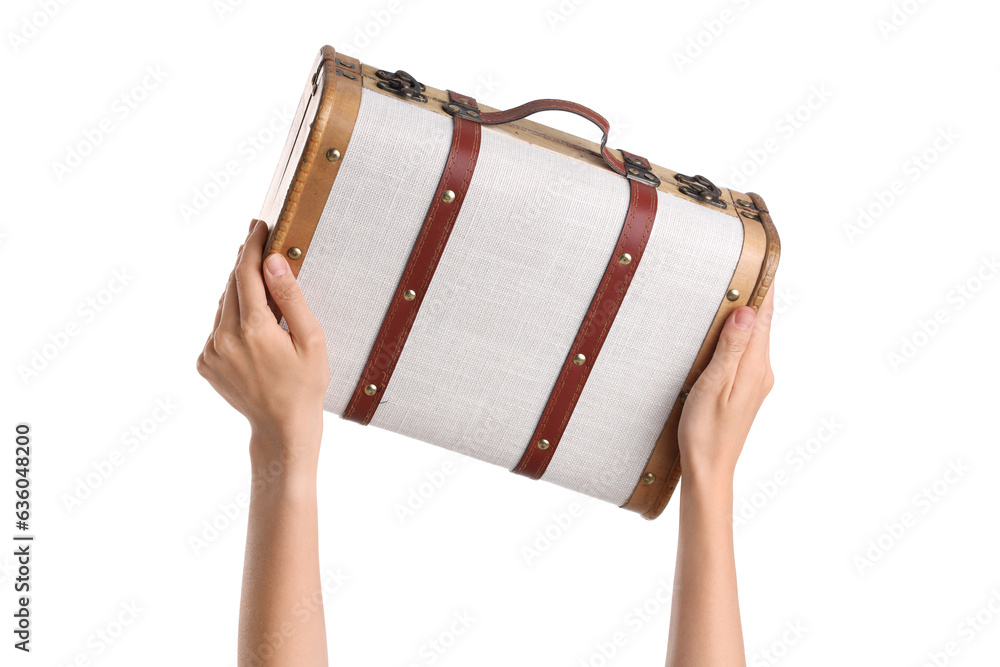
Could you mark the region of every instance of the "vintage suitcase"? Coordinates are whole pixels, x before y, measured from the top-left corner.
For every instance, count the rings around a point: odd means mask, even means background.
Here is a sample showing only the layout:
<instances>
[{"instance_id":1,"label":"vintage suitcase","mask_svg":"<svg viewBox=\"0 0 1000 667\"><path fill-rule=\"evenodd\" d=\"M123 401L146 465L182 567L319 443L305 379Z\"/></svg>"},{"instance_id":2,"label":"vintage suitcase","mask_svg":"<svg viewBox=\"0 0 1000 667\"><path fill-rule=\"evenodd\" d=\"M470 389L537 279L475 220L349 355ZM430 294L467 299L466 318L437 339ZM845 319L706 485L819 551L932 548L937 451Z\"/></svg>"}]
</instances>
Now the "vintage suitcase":
<instances>
[{"instance_id":1,"label":"vintage suitcase","mask_svg":"<svg viewBox=\"0 0 1000 667\"><path fill-rule=\"evenodd\" d=\"M266 251L285 254L326 334L332 378L324 408L354 421L387 429L609 502L652 519L662 512L680 476L676 431L684 396L710 359L725 317L739 305L760 306L778 264L779 239L762 198L717 187L702 176L689 177L605 146L609 127L604 117L574 103L544 99L501 113L467 96L426 87L405 72L377 70L324 46L311 73L260 216L271 228ZM566 110L592 120L605 134L600 145L523 118L539 110Z\"/></svg>"}]
</instances>

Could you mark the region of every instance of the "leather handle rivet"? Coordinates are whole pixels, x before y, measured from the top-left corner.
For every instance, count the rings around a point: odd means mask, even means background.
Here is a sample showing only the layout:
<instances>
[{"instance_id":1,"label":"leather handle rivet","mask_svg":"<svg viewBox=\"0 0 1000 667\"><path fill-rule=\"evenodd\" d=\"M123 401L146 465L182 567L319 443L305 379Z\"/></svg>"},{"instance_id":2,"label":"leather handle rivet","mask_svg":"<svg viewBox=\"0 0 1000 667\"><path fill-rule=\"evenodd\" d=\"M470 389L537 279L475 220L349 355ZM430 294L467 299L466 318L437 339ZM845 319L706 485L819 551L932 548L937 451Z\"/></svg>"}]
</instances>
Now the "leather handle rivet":
<instances>
[{"instance_id":1,"label":"leather handle rivet","mask_svg":"<svg viewBox=\"0 0 1000 667\"><path fill-rule=\"evenodd\" d=\"M540 439L537 443L538 450L539 449L544 450L549 448L550 444L550 442L546 439Z\"/></svg>"},{"instance_id":2,"label":"leather handle rivet","mask_svg":"<svg viewBox=\"0 0 1000 667\"><path fill-rule=\"evenodd\" d=\"M409 301L413 301L416 296L416 291L409 289L403 293L404 300Z\"/></svg>"},{"instance_id":3,"label":"leather handle rivet","mask_svg":"<svg viewBox=\"0 0 1000 667\"><path fill-rule=\"evenodd\" d=\"M364 393L369 396L372 396L377 393L378 387L374 384L368 384L364 389Z\"/></svg>"},{"instance_id":4,"label":"leather handle rivet","mask_svg":"<svg viewBox=\"0 0 1000 667\"><path fill-rule=\"evenodd\" d=\"M655 474L651 472L648 472L643 475L642 480L643 484L649 485L655 482L656 478Z\"/></svg>"},{"instance_id":5,"label":"leather handle rivet","mask_svg":"<svg viewBox=\"0 0 1000 667\"><path fill-rule=\"evenodd\" d=\"M628 253L622 253L618 258L618 263L623 266L630 264L632 260L632 256Z\"/></svg>"},{"instance_id":6,"label":"leather handle rivet","mask_svg":"<svg viewBox=\"0 0 1000 667\"><path fill-rule=\"evenodd\" d=\"M734 302L740 298L740 294L739 290L735 289L731 289L726 293L726 297L729 301Z\"/></svg>"},{"instance_id":7,"label":"leather handle rivet","mask_svg":"<svg viewBox=\"0 0 1000 667\"><path fill-rule=\"evenodd\" d=\"M441 198L444 203L450 203L454 201L456 197L455 192L451 190L445 190L442 194Z\"/></svg>"},{"instance_id":8,"label":"leather handle rivet","mask_svg":"<svg viewBox=\"0 0 1000 667\"><path fill-rule=\"evenodd\" d=\"M302 250L297 247L291 247L287 252L288 258L295 260L299 259L302 255Z\"/></svg>"},{"instance_id":9,"label":"leather handle rivet","mask_svg":"<svg viewBox=\"0 0 1000 667\"><path fill-rule=\"evenodd\" d=\"M689 394L688 392L684 392L680 394L679 398L681 403L685 402Z\"/></svg>"},{"instance_id":10,"label":"leather handle rivet","mask_svg":"<svg viewBox=\"0 0 1000 667\"><path fill-rule=\"evenodd\" d=\"M573 358L573 363L576 365L582 365L586 362L586 358L584 354L578 352Z\"/></svg>"},{"instance_id":11,"label":"leather handle rivet","mask_svg":"<svg viewBox=\"0 0 1000 667\"><path fill-rule=\"evenodd\" d=\"M341 152L337 149L331 148L326 153L326 158L332 162L336 162L340 160L342 156Z\"/></svg>"}]
</instances>

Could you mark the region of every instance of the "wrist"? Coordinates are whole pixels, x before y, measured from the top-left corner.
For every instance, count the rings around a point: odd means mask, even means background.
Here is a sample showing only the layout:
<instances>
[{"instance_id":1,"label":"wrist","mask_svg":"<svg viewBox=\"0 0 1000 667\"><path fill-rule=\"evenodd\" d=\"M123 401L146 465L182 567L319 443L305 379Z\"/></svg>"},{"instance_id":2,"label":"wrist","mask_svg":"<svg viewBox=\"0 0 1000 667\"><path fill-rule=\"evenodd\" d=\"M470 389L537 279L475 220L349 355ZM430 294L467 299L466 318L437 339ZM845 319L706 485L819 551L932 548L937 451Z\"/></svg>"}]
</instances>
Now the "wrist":
<instances>
[{"instance_id":1,"label":"wrist","mask_svg":"<svg viewBox=\"0 0 1000 667\"><path fill-rule=\"evenodd\" d=\"M252 470L255 478L260 476L273 477L280 475L309 478L315 477L322 434L322 413L282 423L256 424L252 426L249 450Z\"/></svg>"},{"instance_id":2,"label":"wrist","mask_svg":"<svg viewBox=\"0 0 1000 667\"><path fill-rule=\"evenodd\" d=\"M730 512L733 504L733 474L728 471L714 470L708 471L694 470L690 471L685 469L682 476L681 487L681 497L708 507L728 508Z\"/></svg>"}]
</instances>

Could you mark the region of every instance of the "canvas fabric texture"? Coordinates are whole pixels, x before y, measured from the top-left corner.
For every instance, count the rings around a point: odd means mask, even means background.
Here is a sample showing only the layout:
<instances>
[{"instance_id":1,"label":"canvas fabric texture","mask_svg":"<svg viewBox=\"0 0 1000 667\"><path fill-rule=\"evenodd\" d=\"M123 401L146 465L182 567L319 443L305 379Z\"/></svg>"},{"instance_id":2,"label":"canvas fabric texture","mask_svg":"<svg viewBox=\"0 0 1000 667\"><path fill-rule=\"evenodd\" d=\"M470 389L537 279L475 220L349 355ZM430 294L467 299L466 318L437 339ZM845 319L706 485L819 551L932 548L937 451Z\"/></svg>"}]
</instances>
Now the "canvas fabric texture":
<instances>
[{"instance_id":1,"label":"canvas fabric texture","mask_svg":"<svg viewBox=\"0 0 1000 667\"><path fill-rule=\"evenodd\" d=\"M621 176L515 138L495 128L483 127L479 161L465 200L393 375L371 424L512 470L530 439L617 242L629 200L629 183ZM644 255L562 439L542 479L617 505L625 503L635 486L730 281L742 248L744 228L738 219L660 191L656 221ZM359 115L335 182L298 276L306 299L326 332L331 376L324 409L340 415L351 399L444 169L451 140L453 119L364 88Z\"/></svg>"}]
</instances>

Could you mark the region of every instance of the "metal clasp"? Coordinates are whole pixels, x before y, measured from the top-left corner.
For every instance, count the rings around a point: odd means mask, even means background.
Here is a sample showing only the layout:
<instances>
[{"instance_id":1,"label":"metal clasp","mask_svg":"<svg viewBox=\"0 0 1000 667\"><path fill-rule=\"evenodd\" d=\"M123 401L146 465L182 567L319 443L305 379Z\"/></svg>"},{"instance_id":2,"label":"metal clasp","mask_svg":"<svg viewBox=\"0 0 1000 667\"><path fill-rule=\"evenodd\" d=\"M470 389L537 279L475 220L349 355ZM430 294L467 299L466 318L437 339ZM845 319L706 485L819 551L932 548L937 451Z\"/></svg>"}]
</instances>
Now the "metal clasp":
<instances>
[{"instance_id":1,"label":"metal clasp","mask_svg":"<svg viewBox=\"0 0 1000 667\"><path fill-rule=\"evenodd\" d=\"M388 91L405 98L426 103L428 98L422 93L426 89L425 85L415 80L411 75L404 71L398 69L394 74L384 70L377 70L376 75L380 80L377 84L378 88Z\"/></svg>"},{"instance_id":2,"label":"metal clasp","mask_svg":"<svg viewBox=\"0 0 1000 667\"><path fill-rule=\"evenodd\" d=\"M679 191L688 196L715 207L723 209L727 208L726 202L720 198L722 193L720 189L704 176L698 175L693 177L678 173L674 177L681 185L678 186Z\"/></svg>"}]
</instances>

